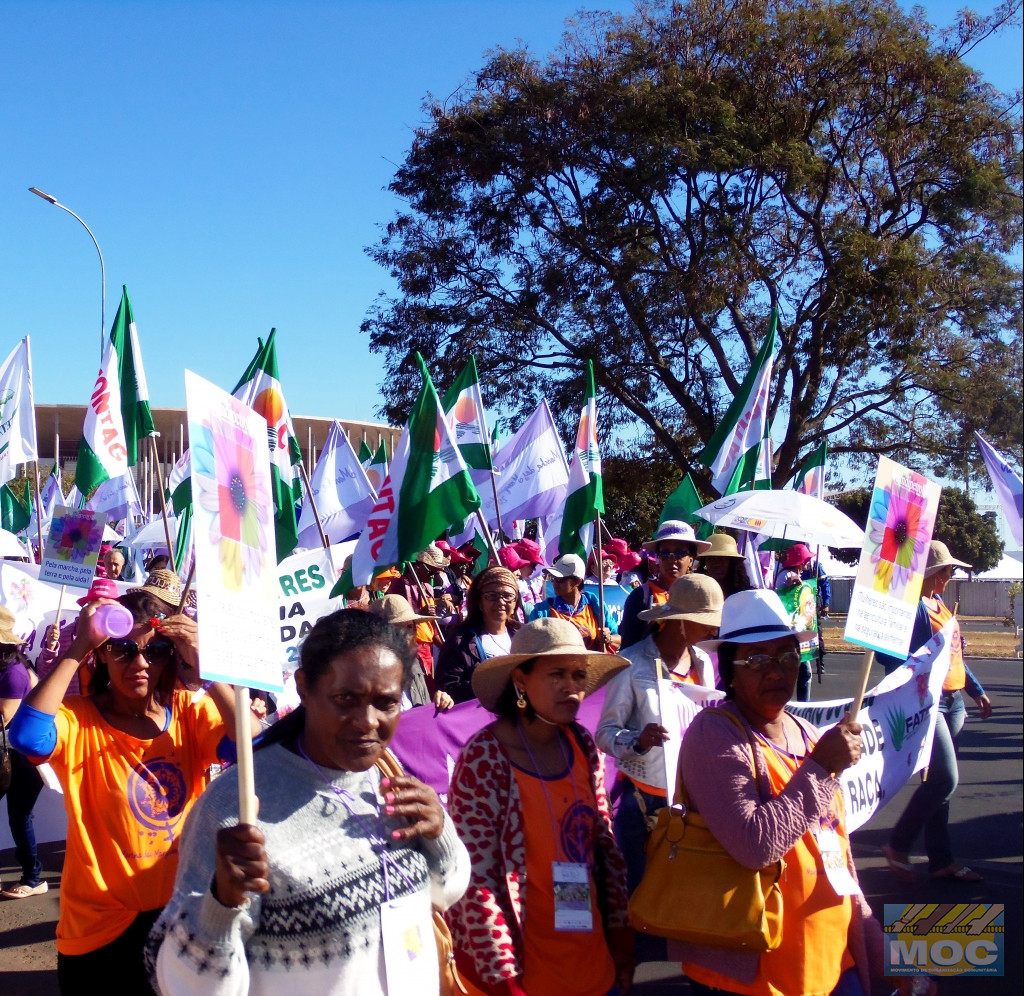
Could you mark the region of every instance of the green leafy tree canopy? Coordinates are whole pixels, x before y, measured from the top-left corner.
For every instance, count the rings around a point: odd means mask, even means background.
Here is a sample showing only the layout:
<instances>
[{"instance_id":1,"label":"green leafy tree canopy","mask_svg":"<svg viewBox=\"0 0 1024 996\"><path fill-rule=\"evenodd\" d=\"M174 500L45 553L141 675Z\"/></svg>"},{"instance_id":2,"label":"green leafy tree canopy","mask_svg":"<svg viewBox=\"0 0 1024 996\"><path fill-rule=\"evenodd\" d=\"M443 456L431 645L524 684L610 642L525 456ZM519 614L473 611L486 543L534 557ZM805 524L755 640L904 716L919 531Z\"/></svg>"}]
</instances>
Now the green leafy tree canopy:
<instances>
[{"instance_id":1,"label":"green leafy tree canopy","mask_svg":"<svg viewBox=\"0 0 1024 996\"><path fill-rule=\"evenodd\" d=\"M640 424L683 472L712 434L766 333L771 307L779 307L782 344L769 403L779 436L775 482L788 480L805 452L826 437L834 456L933 454L964 446L964 433L923 431L962 420L970 377L987 377L1004 410L1020 409L1020 379L1005 374L1020 353L1021 154L1019 97L995 91L963 59L975 45L1017 14L1017 0L982 18L964 11L950 30L939 31L889 0L690 0L641 4L633 16L581 15L549 58L499 48L453 98L427 103L428 123L419 129L390 187L406 203L369 252L397 281L398 293L378 298L361 327L386 360L384 416L401 424L418 375L410 354L420 350L441 383L450 383L469 355L477 357L488 404L499 402L506 417L523 417L544 396L569 421L578 410L586 359L594 360L606 429ZM995 445L1019 446L1019 418L1009 428L1015 439L993 438Z\"/></svg>"}]
</instances>

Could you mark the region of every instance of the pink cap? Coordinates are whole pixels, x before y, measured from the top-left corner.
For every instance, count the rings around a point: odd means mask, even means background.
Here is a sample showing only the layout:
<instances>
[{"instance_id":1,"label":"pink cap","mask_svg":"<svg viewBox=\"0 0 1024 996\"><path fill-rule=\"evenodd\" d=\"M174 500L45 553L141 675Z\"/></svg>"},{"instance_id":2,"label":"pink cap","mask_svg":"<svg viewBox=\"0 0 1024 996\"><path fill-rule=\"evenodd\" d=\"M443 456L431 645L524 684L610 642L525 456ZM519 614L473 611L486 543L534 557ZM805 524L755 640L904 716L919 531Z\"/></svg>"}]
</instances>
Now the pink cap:
<instances>
[{"instance_id":1,"label":"pink cap","mask_svg":"<svg viewBox=\"0 0 1024 996\"><path fill-rule=\"evenodd\" d=\"M536 541L524 538L518 541L513 545L519 555L525 563L536 565L544 566L545 562L540 546Z\"/></svg>"},{"instance_id":2,"label":"pink cap","mask_svg":"<svg viewBox=\"0 0 1024 996\"><path fill-rule=\"evenodd\" d=\"M120 592L116 584L113 580L103 577L99 577L94 579L90 588L86 594L77 600L78 604L83 607L102 598L112 599L116 600L120 596Z\"/></svg>"},{"instance_id":3,"label":"pink cap","mask_svg":"<svg viewBox=\"0 0 1024 996\"><path fill-rule=\"evenodd\" d=\"M502 548L498 550L498 556L502 565L512 571L518 571L521 567L530 565L530 561L524 560L518 555L515 547L510 545Z\"/></svg>"}]
</instances>

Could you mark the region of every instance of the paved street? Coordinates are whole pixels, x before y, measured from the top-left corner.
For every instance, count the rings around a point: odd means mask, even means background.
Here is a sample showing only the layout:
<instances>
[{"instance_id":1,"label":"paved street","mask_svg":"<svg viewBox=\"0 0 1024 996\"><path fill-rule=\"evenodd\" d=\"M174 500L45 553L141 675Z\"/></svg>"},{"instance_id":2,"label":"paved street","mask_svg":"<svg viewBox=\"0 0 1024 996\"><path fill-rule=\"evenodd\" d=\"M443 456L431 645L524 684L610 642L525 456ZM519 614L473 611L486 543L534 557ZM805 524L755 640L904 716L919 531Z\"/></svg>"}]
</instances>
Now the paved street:
<instances>
[{"instance_id":1,"label":"paved street","mask_svg":"<svg viewBox=\"0 0 1024 996\"><path fill-rule=\"evenodd\" d=\"M957 857L985 875L985 882L974 884L930 881L923 866L915 886L898 882L888 871L878 850L915 787L910 784L852 839L864 891L879 918L884 903L981 901L1006 903L1007 962L1005 979L943 980L939 990L945 996L984 994L1018 996L1024 977L1021 945L1014 940L1021 936L1022 884L1022 666L1020 660L971 658L969 663L994 701L994 716L982 724L973 708L963 735L960 762L961 781L952 805L952 834ZM47 996L57 993L53 943L63 851L57 844L43 847L50 893L30 900L0 902L0 992L5 996ZM827 657L828 672L822 684L813 684L812 698L819 700L852 696L862 657L851 654L832 654ZM642 996L675 996L689 991L674 964L641 966L634 992ZM0 853L0 872L6 882L16 875L11 851ZM873 996L888 994L893 986L879 986ZM871 683L882 677L878 666Z\"/></svg>"}]
</instances>

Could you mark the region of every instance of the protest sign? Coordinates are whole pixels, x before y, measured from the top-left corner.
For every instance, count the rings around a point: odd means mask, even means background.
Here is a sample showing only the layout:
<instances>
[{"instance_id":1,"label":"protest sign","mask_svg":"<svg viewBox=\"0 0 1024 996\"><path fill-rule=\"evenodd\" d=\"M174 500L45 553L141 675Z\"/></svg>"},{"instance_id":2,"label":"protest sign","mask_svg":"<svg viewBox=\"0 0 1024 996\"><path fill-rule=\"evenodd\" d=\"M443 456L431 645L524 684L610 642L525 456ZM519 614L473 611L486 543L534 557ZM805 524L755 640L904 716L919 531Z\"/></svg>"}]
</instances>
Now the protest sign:
<instances>
[{"instance_id":1,"label":"protest sign","mask_svg":"<svg viewBox=\"0 0 1024 996\"><path fill-rule=\"evenodd\" d=\"M817 588L818 582L816 578L799 582L776 590L796 629L811 634L800 640L801 661L813 664L817 658L819 642L819 629L817 613Z\"/></svg>"},{"instance_id":2,"label":"protest sign","mask_svg":"<svg viewBox=\"0 0 1024 996\"><path fill-rule=\"evenodd\" d=\"M288 557L277 565L279 590L277 613L280 641L279 659L286 674L297 670L299 644L316 622L322 617L345 607L345 596L330 598L330 592L336 580L336 572L330 551L321 549Z\"/></svg>"},{"instance_id":3,"label":"protest sign","mask_svg":"<svg viewBox=\"0 0 1024 996\"><path fill-rule=\"evenodd\" d=\"M632 590L616 584L605 584L603 593L606 614L609 620L617 628L621 621L624 608L625 600ZM597 598L598 593L598 584L591 582L586 582L583 588ZM553 587L549 582L547 586L548 593L547 597L554 597Z\"/></svg>"},{"instance_id":4,"label":"protest sign","mask_svg":"<svg viewBox=\"0 0 1024 996\"><path fill-rule=\"evenodd\" d=\"M76 509L60 506L55 509L41 559L40 580L78 588L89 588L95 575L106 518L103 513L84 509Z\"/></svg>"},{"instance_id":5,"label":"protest sign","mask_svg":"<svg viewBox=\"0 0 1024 996\"><path fill-rule=\"evenodd\" d=\"M871 499L863 546L851 599L844 640L899 658L907 657L915 615L917 610L941 488L921 475L882 456Z\"/></svg>"},{"instance_id":6,"label":"protest sign","mask_svg":"<svg viewBox=\"0 0 1024 996\"><path fill-rule=\"evenodd\" d=\"M278 588L275 549L274 508L271 492L266 420L240 401L186 369L185 374L194 503L194 535L201 675L206 679L278 692L282 686L282 670L274 624Z\"/></svg>"},{"instance_id":7,"label":"protest sign","mask_svg":"<svg viewBox=\"0 0 1024 996\"><path fill-rule=\"evenodd\" d=\"M939 699L949 664L950 643L953 627L951 622L904 664L865 695L862 708L856 718L863 728L863 751L859 761L839 776L844 796L847 832L851 832L864 825L879 808L896 795L912 774L929 764ZM818 702L790 702L786 709L825 731L836 724L851 707L852 699Z\"/></svg>"}]
</instances>

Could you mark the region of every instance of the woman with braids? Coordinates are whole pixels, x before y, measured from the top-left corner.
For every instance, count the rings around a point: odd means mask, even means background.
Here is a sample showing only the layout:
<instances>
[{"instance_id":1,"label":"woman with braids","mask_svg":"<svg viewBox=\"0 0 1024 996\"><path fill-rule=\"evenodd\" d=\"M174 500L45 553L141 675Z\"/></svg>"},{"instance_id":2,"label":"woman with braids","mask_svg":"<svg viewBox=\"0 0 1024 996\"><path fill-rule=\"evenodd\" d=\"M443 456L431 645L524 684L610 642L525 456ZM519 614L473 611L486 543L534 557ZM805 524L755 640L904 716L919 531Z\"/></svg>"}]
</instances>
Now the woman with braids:
<instances>
[{"instance_id":1,"label":"woman with braids","mask_svg":"<svg viewBox=\"0 0 1024 996\"><path fill-rule=\"evenodd\" d=\"M257 825L238 824L238 780L234 768L216 779L198 803L184 832L175 893L149 941L151 967L162 994L315 993L336 996L427 996L438 991L438 964L431 922L431 905L445 908L462 895L468 880L469 860L434 790L409 775L388 777L380 766L400 718L403 678L415 659L406 634L375 614L344 609L318 621L303 642L296 682L302 705L272 728L254 753L255 790L260 803Z\"/></svg>"}]
</instances>

